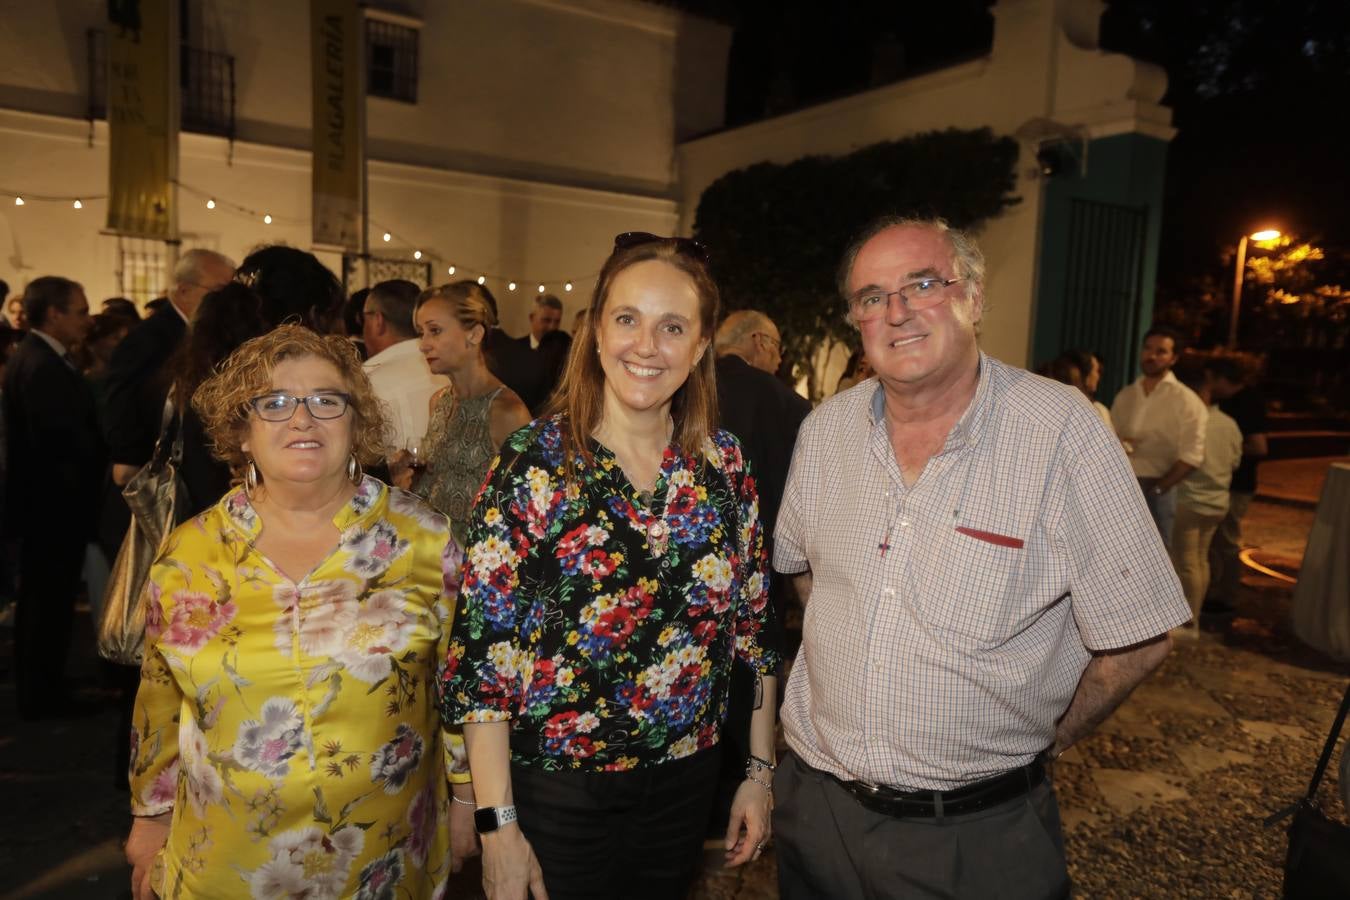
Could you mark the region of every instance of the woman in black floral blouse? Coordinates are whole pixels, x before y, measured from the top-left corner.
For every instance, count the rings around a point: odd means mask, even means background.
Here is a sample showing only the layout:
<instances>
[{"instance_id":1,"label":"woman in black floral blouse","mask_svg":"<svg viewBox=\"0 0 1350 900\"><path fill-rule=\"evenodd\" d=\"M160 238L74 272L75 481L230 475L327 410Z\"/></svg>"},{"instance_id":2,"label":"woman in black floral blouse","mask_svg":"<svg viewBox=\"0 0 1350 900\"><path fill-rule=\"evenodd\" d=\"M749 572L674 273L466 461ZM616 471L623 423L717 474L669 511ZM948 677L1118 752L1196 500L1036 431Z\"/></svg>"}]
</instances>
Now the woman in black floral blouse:
<instances>
[{"instance_id":1,"label":"woman in black floral blouse","mask_svg":"<svg viewBox=\"0 0 1350 900\"><path fill-rule=\"evenodd\" d=\"M442 712L447 724L463 724L479 809L486 889L490 898L565 897L683 897L692 879L713 797L731 665L749 665L761 679L760 697L774 698L776 654L759 641L767 619L767 583L755 484L733 435L714 428L716 391L710 343L719 300L701 246L686 240L625 233L603 268L584 324L578 333L553 415L511 435L471 515L464 578L447 658L440 676ZM734 800L726 840L728 866L756 857L768 835L775 707L769 698L753 714L751 764Z\"/></svg>"}]
</instances>

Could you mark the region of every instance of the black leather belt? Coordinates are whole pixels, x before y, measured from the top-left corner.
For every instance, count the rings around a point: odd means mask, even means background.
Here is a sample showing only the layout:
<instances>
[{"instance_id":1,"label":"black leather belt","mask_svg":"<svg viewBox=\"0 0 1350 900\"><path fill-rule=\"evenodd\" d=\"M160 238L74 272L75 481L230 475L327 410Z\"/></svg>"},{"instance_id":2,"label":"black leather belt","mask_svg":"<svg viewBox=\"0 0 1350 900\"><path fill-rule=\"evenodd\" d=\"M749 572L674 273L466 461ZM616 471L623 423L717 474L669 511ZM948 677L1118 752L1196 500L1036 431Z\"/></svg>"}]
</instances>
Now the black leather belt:
<instances>
[{"instance_id":1,"label":"black leather belt","mask_svg":"<svg viewBox=\"0 0 1350 900\"><path fill-rule=\"evenodd\" d=\"M964 815L988 808L1026 794L1044 782L1046 775L1045 763L1039 757L1032 763L999 776L949 791L925 791L903 792L885 786L859 781L848 781L830 775L863 806L876 812L896 817L935 818Z\"/></svg>"}]
</instances>

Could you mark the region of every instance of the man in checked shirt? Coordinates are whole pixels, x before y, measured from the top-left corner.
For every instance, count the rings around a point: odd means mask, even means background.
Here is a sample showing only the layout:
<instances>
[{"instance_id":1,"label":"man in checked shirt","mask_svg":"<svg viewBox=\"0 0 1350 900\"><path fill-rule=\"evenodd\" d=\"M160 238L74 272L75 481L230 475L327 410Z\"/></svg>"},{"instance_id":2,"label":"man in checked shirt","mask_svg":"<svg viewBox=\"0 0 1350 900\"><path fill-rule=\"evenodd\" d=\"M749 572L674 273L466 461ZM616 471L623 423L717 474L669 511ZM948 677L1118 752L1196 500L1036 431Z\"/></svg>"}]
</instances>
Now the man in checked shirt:
<instances>
[{"instance_id":1,"label":"man in checked shirt","mask_svg":"<svg viewBox=\"0 0 1350 900\"><path fill-rule=\"evenodd\" d=\"M998 362L980 352L977 337L984 306L982 256L970 238L940 221L886 219L867 228L846 252L838 281L876 376L824 403L802 425L777 526L774 568L800 577L806 604L803 644L787 688L782 718L790 753L775 775L780 892L784 898L1062 897L1069 891L1058 811L1046 764L1101 723L1170 651L1169 629L1189 620L1189 608L1118 441L1077 391Z\"/></svg>"}]
</instances>

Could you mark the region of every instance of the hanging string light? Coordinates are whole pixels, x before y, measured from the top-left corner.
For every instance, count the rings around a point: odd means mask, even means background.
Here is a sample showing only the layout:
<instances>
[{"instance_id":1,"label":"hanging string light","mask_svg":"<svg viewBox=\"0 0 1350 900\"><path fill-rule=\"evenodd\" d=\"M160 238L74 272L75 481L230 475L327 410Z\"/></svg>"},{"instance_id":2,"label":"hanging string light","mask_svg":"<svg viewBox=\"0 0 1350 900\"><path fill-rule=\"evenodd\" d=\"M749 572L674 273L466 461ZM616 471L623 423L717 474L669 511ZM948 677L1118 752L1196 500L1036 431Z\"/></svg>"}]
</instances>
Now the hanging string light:
<instances>
[{"instance_id":1,"label":"hanging string light","mask_svg":"<svg viewBox=\"0 0 1350 900\"><path fill-rule=\"evenodd\" d=\"M270 211L253 209L206 192L181 181L176 186L183 192L198 197L208 210L224 209L255 220L261 218L264 225L276 224L295 227L306 227L311 223L309 218L274 216ZM404 241L395 231L372 221L385 243L396 243L411 248L412 260L446 264L446 272L450 276L474 277L473 270L461 273L461 266L453 263L443 263L443 258L433 250L424 250L409 241ZM86 200L107 200L107 194L91 194L56 196L14 191L0 188L0 197L11 196L15 207L24 207L32 201L68 203L74 210L83 210ZM508 291L514 292L521 286L522 280L479 270L475 280L479 285L486 285L489 279L504 282ZM537 293L545 294L549 284L561 284L562 290L569 293L574 290L574 281L545 279L535 282Z\"/></svg>"}]
</instances>

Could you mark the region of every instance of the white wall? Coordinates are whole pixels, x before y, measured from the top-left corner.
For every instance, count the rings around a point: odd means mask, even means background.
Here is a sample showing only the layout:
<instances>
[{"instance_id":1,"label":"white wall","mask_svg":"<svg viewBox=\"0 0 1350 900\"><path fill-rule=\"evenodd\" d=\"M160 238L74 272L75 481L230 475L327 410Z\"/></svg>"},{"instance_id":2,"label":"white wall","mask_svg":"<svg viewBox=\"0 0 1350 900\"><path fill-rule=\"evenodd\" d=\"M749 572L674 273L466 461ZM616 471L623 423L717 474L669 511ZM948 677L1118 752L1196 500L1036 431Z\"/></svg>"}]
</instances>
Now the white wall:
<instances>
[{"instance_id":1,"label":"white wall","mask_svg":"<svg viewBox=\"0 0 1350 900\"><path fill-rule=\"evenodd\" d=\"M373 254L435 253L442 264L435 277L446 281L445 263L458 266L456 277L488 272L509 331L523 331L530 298L541 279L571 307L583 305L614 234L629 229L673 233L677 220L674 156L676 137L709 130L721 124L729 29L636 0L415 0L397 7L421 20L418 103L367 99L370 211ZM307 3L302 0L193 0L189 14L190 43L235 56L237 139L232 149L221 138L183 134L179 180L222 201L214 212L187 190L179 196L183 248L209 245L240 259L251 245L278 240L309 248L310 77ZM87 28L104 26L104 0L66 0L39 4L0 1L0 190L89 197L108 193L106 124L87 120ZM92 300L117 293L118 239L100 234L107 211L102 202L87 199L83 210L31 201L22 209L0 196L0 275L16 290L37 274L64 274L84 282ZM271 226L229 208L226 201L275 216ZM511 277L526 285L513 296L505 287ZM387 228L396 238L388 244L379 239Z\"/></svg>"},{"instance_id":2,"label":"white wall","mask_svg":"<svg viewBox=\"0 0 1350 900\"><path fill-rule=\"evenodd\" d=\"M1157 104L1167 84L1156 69L1095 50L1096 26L1103 5L1095 0L1002 0L995 6L996 30L992 53L986 58L679 145L682 226L690 228L703 190L723 174L762 161L785 163L810 154L841 155L871 144L934 129L991 127L997 134L1018 136L1022 149L1016 190L1022 202L987 224L977 238L987 259L986 314L982 344L993 356L1024 366L1030 350L1042 185L1033 163L1037 142L1045 134L1038 121L1050 120L1081 127L1092 137L1124 131L1162 129L1170 139L1169 114ZM831 385L837 376L830 372L824 382Z\"/></svg>"},{"instance_id":3,"label":"white wall","mask_svg":"<svg viewBox=\"0 0 1350 900\"><path fill-rule=\"evenodd\" d=\"M418 103L369 98L367 110L370 158L669 197L673 185L675 138L716 128L721 122L729 28L636 0L426 0L412 5L420 22ZM192 45L234 55L238 139L306 150L310 145L309 4L303 0L192 0L188 17ZM50 4L0 0L0 108L82 117L88 108L87 29L106 27L104 0L61 0Z\"/></svg>"},{"instance_id":4,"label":"white wall","mask_svg":"<svg viewBox=\"0 0 1350 900\"><path fill-rule=\"evenodd\" d=\"M672 233L679 217L673 200L376 162L369 165L373 253L407 257L417 248L436 260L435 279L448 282L447 264L457 265L456 279L485 272L502 309L503 328L522 334L532 296L540 280L563 299L569 312L584 305L615 234L628 229ZM58 273L84 283L92 303L118 293L119 238L101 233L107 206L92 196L106 193L107 153L106 128L99 122L90 147L87 122L0 110L0 188L20 187L29 197L22 208L0 197L0 275L16 293L33 277ZM180 192L183 249L205 245L240 260L255 244L277 242L309 248L310 177L308 152L244 143L234 145L232 163L224 139L185 134L181 146L180 181L220 200L215 210L207 210L203 196ZM39 195L82 195L85 208L35 199ZM226 201L275 217L272 226L228 206ZM126 247L162 253L158 242L124 240ZM384 226L394 230L398 240L385 244L381 239ZM336 255L322 255L335 272L341 262ZM509 277L521 282L515 294L505 288ZM571 294L561 290L565 279L575 283Z\"/></svg>"}]
</instances>

